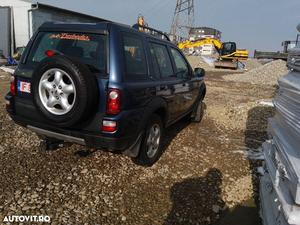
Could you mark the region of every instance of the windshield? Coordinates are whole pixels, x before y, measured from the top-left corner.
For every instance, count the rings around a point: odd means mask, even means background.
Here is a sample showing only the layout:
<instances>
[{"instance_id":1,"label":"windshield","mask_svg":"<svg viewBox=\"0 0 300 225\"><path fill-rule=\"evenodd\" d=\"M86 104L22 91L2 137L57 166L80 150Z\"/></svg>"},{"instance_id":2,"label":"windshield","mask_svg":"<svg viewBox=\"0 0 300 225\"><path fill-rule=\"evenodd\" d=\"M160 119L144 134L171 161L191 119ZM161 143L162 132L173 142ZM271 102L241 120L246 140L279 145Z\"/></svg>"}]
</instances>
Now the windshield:
<instances>
[{"instance_id":1,"label":"windshield","mask_svg":"<svg viewBox=\"0 0 300 225\"><path fill-rule=\"evenodd\" d=\"M29 56L28 61L31 63L38 63L47 57L46 51L51 50L78 60L83 63L90 67L91 70L102 72L106 71L106 36L104 35L87 34L79 33L50 32L40 32L37 38Z\"/></svg>"},{"instance_id":2,"label":"windshield","mask_svg":"<svg viewBox=\"0 0 300 225\"><path fill-rule=\"evenodd\" d=\"M221 55L227 55L231 54L236 51L235 46L233 43L229 42L228 43L224 43L223 46L223 48L221 50Z\"/></svg>"}]
</instances>

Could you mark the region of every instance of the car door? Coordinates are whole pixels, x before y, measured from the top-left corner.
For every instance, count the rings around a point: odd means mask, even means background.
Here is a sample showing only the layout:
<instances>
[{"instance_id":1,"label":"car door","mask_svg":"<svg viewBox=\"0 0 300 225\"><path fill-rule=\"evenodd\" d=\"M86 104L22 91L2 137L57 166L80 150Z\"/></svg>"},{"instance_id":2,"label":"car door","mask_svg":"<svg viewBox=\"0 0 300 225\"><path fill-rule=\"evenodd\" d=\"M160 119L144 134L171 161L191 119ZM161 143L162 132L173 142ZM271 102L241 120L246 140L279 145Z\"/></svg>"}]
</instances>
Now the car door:
<instances>
[{"instance_id":1,"label":"car door","mask_svg":"<svg viewBox=\"0 0 300 225\"><path fill-rule=\"evenodd\" d=\"M181 98L180 94L182 86L182 80L177 78L175 72L173 68L172 61L168 49L168 47L164 44L156 42L150 42L150 50L153 66L152 70L155 71L152 73L156 74L156 79L158 80L157 87L157 95L163 97L166 101L168 105L169 116L169 120L174 120L178 118L181 112L180 109Z\"/></svg>"},{"instance_id":2,"label":"car door","mask_svg":"<svg viewBox=\"0 0 300 225\"><path fill-rule=\"evenodd\" d=\"M186 113L193 105L198 95L199 87L199 81L196 80L198 79L194 79L194 74L189 64L184 57L180 51L172 47L171 46L170 50L174 64L176 77L182 81L180 90L181 100L182 101L180 109L181 113L182 114Z\"/></svg>"}]
</instances>

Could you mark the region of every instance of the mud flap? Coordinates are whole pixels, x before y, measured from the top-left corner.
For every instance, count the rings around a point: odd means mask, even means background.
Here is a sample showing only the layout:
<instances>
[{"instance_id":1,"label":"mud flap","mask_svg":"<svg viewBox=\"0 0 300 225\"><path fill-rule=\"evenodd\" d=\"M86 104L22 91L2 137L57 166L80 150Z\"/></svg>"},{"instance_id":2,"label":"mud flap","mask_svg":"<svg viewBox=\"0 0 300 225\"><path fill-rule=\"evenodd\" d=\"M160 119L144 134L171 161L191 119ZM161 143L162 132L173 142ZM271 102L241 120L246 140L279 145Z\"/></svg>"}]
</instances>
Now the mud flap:
<instances>
[{"instance_id":1,"label":"mud flap","mask_svg":"<svg viewBox=\"0 0 300 225\"><path fill-rule=\"evenodd\" d=\"M134 144L122 153L125 155L132 158L136 158L137 157L139 153L142 140L142 135L143 137L142 132L138 137Z\"/></svg>"}]
</instances>

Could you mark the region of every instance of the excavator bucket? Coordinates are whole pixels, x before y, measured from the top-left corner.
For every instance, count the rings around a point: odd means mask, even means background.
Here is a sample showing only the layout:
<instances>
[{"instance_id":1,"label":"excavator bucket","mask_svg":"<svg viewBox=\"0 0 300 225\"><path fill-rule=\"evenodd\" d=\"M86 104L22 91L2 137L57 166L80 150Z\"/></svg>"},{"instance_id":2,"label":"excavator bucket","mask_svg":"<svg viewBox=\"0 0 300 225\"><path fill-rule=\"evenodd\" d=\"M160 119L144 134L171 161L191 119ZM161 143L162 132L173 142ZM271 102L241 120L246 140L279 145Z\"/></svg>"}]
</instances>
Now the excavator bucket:
<instances>
[{"instance_id":1,"label":"excavator bucket","mask_svg":"<svg viewBox=\"0 0 300 225\"><path fill-rule=\"evenodd\" d=\"M215 68L219 68L230 69L237 70L238 68L238 63L237 61L225 60L219 60L214 63Z\"/></svg>"}]
</instances>

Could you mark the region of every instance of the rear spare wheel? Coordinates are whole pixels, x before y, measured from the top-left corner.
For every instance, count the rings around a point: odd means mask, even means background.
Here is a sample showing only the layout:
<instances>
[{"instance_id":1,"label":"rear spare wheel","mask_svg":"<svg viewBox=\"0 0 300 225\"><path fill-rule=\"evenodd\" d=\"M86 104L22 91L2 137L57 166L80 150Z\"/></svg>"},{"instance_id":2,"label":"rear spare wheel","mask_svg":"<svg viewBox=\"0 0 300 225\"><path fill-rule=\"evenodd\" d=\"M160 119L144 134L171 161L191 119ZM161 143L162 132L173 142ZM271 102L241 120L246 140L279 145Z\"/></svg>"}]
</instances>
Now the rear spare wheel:
<instances>
[{"instance_id":1,"label":"rear spare wheel","mask_svg":"<svg viewBox=\"0 0 300 225\"><path fill-rule=\"evenodd\" d=\"M97 87L95 78L88 68L88 67L83 64L64 56L54 56L46 59L41 62L34 72L32 86L33 84L33 93L34 101L38 109L46 119L51 121L54 124L58 126L65 126L65 127L74 125L87 118L88 114L92 112L97 102Z\"/></svg>"}]
</instances>

